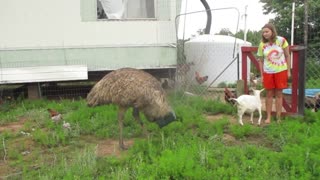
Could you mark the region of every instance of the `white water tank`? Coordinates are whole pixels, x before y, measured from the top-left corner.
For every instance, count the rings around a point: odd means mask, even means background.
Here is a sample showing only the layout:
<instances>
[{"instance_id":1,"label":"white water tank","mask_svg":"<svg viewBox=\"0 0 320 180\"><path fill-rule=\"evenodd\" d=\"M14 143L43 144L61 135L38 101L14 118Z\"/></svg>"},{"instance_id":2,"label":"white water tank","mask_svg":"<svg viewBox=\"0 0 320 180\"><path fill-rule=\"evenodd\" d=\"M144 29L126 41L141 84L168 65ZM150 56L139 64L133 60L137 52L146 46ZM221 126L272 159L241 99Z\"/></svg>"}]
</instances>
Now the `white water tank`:
<instances>
[{"instance_id":1,"label":"white water tank","mask_svg":"<svg viewBox=\"0 0 320 180\"><path fill-rule=\"evenodd\" d=\"M251 43L238 39L234 37L222 35L201 35L196 37L185 43L185 52L187 64L188 63L194 64L191 65L189 77L193 77L195 80L195 74L196 70L201 76L208 76L208 80L202 84L204 85L214 87L223 82L228 84L232 83L236 83L238 79L238 73L239 73L239 79L241 79L241 69L242 65L241 56L241 46L251 46ZM248 78L250 71L250 61L248 58ZM238 72L237 57L238 52L239 54L239 72ZM193 80L194 84L197 82ZM229 66L230 62L232 64Z\"/></svg>"}]
</instances>

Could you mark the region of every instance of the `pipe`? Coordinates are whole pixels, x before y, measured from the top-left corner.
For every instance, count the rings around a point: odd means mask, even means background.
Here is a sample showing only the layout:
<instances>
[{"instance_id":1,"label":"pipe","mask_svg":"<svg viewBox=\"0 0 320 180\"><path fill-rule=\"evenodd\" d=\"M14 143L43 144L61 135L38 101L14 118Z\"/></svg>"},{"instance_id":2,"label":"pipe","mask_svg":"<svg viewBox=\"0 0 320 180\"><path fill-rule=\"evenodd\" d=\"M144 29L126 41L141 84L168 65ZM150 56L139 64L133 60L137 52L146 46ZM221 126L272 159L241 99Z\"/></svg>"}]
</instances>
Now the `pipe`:
<instances>
[{"instance_id":1,"label":"pipe","mask_svg":"<svg viewBox=\"0 0 320 180\"><path fill-rule=\"evenodd\" d=\"M205 30L204 34L210 34L211 26L212 19L212 15L210 9L210 7L206 0L200 0L204 7L205 7L207 15L207 21Z\"/></svg>"}]
</instances>

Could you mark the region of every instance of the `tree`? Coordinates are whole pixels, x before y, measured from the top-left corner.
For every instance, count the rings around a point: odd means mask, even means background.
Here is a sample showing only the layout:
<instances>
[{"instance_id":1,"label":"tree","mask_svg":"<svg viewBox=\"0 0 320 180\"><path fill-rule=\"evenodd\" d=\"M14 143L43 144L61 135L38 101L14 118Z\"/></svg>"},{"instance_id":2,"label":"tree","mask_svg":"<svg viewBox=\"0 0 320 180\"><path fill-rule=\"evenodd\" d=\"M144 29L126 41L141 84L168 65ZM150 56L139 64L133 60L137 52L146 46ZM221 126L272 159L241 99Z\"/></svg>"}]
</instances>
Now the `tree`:
<instances>
[{"instance_id":1,"label":"tree","mask_svg":"<svg viewBox=\"0 0 320 180\"><path fill-rule=\"evenodd\" d=\"M254 46L258 46L261 40L261 32L259 31L254 31L248 30L247 33L247 41L251 43L253 47ZM241 30L235 34L235 37L240 38L238 39L243 39L244 37L244 32L245 31Z\"/></svg>"},{"instance_id":2,"label":"tree","mask_svg":"<svg viewBox=\"0 0 320 180\"><path fill-rule=\"evenodd\" d=\"M292 2L295 2L295 10L294 43L297 44L305 44L303 39L304 35L303 29L304 25L304 0L284 1L264 0L260 0L261 3L265 3L263 7L264 12L262 13L267 14L272 13L276 14L275 18L271 21L277 28L278 34L287 38L290 43L291 39L291 25L292 15L291 17L292 11ZM308 18L308 33L315 32L308 35L308 46L319 46L319 42L320 22L320 18L317 17L320 11L320 0L307 0L309 7L308 16L314 18Z\"/></svg>"},{"instance_id":3,"label":"tree","mask_svg":"<svg viewBox=\"0 0 320 180\"><path fill-rule=\"evenodd\" d=\"M222 28L218 34L217 32L217 35L221 35L234 36L232 32L227 28L223 28L223 30Z\"/></svg>"}]
</instances>

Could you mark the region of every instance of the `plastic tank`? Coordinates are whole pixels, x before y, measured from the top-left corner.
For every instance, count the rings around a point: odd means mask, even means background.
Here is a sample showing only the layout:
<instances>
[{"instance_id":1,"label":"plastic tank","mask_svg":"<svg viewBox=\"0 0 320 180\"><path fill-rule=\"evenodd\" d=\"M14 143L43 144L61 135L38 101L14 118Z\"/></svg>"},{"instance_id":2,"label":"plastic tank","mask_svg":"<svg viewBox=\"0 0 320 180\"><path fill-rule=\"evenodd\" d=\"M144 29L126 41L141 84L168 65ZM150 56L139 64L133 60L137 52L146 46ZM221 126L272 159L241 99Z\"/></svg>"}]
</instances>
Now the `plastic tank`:
<instances>
[{"instance_id":1,"label":"plastic tank","mask_svg":"<svg viewBox=\"0 0 320 180\"><path fill-rule=\"evenodd\" d=\"M194 79L196 70L201 76L208 76L208 80L203 83L203 85L214 87L216 87L223 82L228 84L237 82L239 72L239 79L241 79L241 46L251 46L251 43L238 39L234 37L222 35L201 35L196 37L185 43L185 51L186 59L187 63L192 64L189 73L189 77L193 77L193 81L196 82ZM250 61L248 61L248 78L250 73ZM239 52L239 71L238 73L237 56Z\"/></svg>"}]
</instances>

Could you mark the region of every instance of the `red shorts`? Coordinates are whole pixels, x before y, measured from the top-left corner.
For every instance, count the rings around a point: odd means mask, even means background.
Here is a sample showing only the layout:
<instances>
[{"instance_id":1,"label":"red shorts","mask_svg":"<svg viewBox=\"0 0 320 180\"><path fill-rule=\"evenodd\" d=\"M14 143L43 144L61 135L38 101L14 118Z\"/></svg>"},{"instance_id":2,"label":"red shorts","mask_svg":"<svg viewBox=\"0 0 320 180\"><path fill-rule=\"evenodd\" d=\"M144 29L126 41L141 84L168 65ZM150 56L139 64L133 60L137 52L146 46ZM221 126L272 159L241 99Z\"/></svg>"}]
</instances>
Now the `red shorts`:
<instances>
[{"instance_id":1,"label":"red shorts","mask_svg":"<svg viewBox=\"0 0 320 180\"><path fill-rule=\"evenodd\" d=\"M263 84L265 89L284 89L288 87L287 83L288 81L288 77L287 70L272 74L264 73L263 74Z\"/></svg>"}]
</instances>

